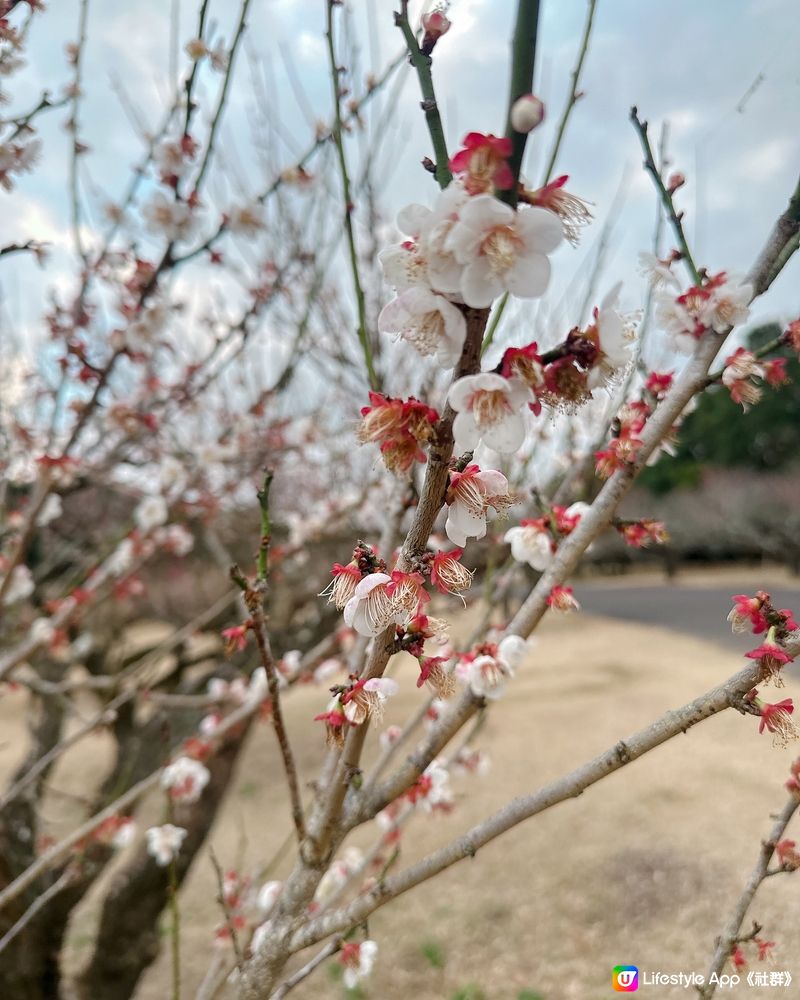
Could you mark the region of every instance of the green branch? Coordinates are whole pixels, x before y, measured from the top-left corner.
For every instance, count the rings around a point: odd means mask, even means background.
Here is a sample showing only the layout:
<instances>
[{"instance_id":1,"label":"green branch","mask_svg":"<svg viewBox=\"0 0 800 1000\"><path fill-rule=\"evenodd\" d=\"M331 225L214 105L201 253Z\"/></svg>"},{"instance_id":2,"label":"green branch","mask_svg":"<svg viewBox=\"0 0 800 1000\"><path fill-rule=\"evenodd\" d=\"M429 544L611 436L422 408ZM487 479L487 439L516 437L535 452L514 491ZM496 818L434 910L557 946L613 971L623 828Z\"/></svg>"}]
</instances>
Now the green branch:
<instances>
[{"instance_id":1,"label":"green branch","mask_svg":"<svg viewBox=\"0 0 800 1000\"><path fill-rule=\"evenodd\" d=\"M432 141L435 157L434 175L441 189L445 189L450 183L453 177L449 167L449 159L443 127L437 104L431 70L432 58L421 51L415 34L410 25L408 17L408 0L401 0L401 11L395 14L395 22L402 32L408 49L410 60L417 74L423 99L420 106L424 112L429 133Z\"/></svg>"},{"instance_id":2,"label":"green branch","mask_svg":"<svg viewBox=\"0 0 800 1000\"><path fill-rule=\"evenodd\" d=\"M648 123L639 119L637 109L634 105L630 113L630 119L639 136L645 157L644 164L645 169L650 173L665 210L668 219L675 233L680 249L682 257L695 285L699 285L701 281L700 275L693 258L683 229L681 217L676 211L671 193L667 190L660 172L655 162L647 131Z\"/></svg>"},{"instance_id":3,"label":"green branch","mask_svg":"<svg viewBox=\"0 0 800 1000\"><path fill-rule=\"evenodd\" d=\"M517 185L521 170L528 134L515 131L511 124L511 110L517 99L532 92L534 74L539 14L539 0L519 0L515 27L512 42L512 60L506 132L512 143L512 151L508 161L515 181L509 190L498 192L498 198L514 207L517 201Z\"/></svg>"}]
</instances>

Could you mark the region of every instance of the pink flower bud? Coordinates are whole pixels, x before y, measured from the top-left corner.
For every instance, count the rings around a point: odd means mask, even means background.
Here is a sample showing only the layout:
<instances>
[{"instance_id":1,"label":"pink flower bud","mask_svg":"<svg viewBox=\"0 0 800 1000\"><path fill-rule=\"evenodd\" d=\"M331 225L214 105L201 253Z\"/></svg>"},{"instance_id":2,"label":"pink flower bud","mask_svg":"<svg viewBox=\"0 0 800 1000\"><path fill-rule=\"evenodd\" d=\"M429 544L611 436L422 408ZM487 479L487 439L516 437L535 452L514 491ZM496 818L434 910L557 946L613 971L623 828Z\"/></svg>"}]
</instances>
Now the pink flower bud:
<instances>
[{"instance_id":1,"label":"pink flower bud","mask_svg":"<svg viewBox=\"0 0 800 1000\"><path fill-rule=\"evenodd\" d=\"M511 124L514 130L520 133L527 134L537 127L543 121L545 110L543 102L531 93L517 99L511 108L510 117Z\"/></svg>"},{"instance_id":2,"label":"pink flower bud","mask_svg":"<svg viewBox=\"0 0 800 1000\"><path fill-rule=\"evenodd\" d=\"M437 8L422 16L421 21L424 33L420 49L426 55L430 55L439 39L450 29L451 23L443 9Z\"/></svg>"}]
</instances>

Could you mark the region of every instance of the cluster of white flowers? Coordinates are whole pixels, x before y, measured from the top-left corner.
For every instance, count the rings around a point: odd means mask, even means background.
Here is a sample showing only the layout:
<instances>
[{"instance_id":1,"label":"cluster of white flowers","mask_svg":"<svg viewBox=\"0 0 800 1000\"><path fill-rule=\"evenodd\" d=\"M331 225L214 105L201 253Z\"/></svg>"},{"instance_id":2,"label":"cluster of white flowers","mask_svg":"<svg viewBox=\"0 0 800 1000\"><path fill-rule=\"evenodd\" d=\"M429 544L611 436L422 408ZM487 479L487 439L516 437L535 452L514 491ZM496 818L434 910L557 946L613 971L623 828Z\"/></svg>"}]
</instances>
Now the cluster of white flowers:
<instances>
[{"instance_id":1,"label":"cluster of white flowers","mask_svg":"<svg viewBox=\"0 0 800 1000\"><path fill-rule=\"evenodd\" d=\"M473 693L478 697L495 700L503 695L507 683L514 675L516 667L523 661L530 647L529 642L516 635L510 635L503 638L491 652L483 652L463 660L458 664L457 669Z\"/></svg>"},{"instance_id":2,"label":"cluster of white flowers","mask_svg":"<svg viewBox=\"0 0 800 1000\"><path fill-rule=\"evenodd\" d=\"M708 330L721 334L746 321L749 315L749 304L753 297L753 288L751 284L722 272L707 279L702 285L693 287L682 293L676 277L667 269L658 270L659 285L656 290L656 321L670 336L673 348L677 351L689 354L693 352L700 337Z\"/></svg>"},{"instance_id":3,"label":"cluster of white flowers","mask_svg":"<svg viewBox=\"0 0 800 1000\"><path fill-rule=\"evenodd\" d=\"M543 208L524 206L515 211L489 193L470 197L460 183L455 181L440 194L433 210L416 204L405 208L398 217L398 226L409 238L379 255L387 281L396 289L397 297L386 305L379 316L379 329L407 340L423 355L436 355L442 367L452 367L458 359L467 333L464 315L453 303L479 308L487 307L504 291L527 299L542 296L549 282L550 270L549 256L563 239L563 225L556 214Z\"/></svg>"}]
</instances>

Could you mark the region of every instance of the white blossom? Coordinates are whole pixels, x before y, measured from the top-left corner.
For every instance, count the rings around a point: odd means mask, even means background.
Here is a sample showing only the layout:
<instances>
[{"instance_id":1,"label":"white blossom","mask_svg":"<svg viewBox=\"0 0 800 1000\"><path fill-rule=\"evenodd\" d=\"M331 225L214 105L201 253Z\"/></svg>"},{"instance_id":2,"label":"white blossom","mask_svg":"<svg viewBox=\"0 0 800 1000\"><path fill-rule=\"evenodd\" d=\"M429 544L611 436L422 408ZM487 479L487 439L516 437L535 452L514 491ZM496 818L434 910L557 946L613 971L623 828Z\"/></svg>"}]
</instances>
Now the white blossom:
<instances>
[{"instance_id":1,"label":"white blossom","mask_svg":"<svg viewBox=\"0 0 800 1000\"><path fill-rule=\"evenodd\" d=\"M164 768L161 778L161 786L170 793L171 798L178 802L193 803L199 799L210 778L210 772L199 760L182 756Z\"/></svg>"},{"instance_id":2,"label":"white blossom","mask_svg":"<svg viewBox=\"0 0 800 1000\"><path fill-rule=\"evenodd\" d=\"M33 592L35 588L33 577L29 568L24 565L18 565L12 570L10 581L4 597L3 602L7 607L30 596Z\"/></svg>"},{"instance_id":3,"label":"white blossom","mask_svg":"<svg viewBox=\"0 0 800 1000\"><path fill-rule=\"evenodd\" d=\"M149 532L153 529L162 525L166 522L168 515L168 508L163 496L149 496L141 500L134 513L134 520L138 528L145 533Z\"/></svg>"},{"instance_id":4,"label":"white blossom","mask_svg":"<svg viewBox=\"0 0 800 1000\"><path fill-rule=\"evenodd\" d=\"M504 291L523 298L536 298L544 294L550 279L550 263L547 255L553 252L563 239L563 225L556 214L540 207L520 207L517 212L491 195L483 194L471 198L459 213L459 219L448 236L446 245L463 266L459 290L467 305L477 308L489 306Z\"/></svg>"},{"instance_id":5,"label":"white blossom","mask_svg":"<svg viewBox=\"0 0 800 1000\"><path fill-rule=\"evenodd\" d=\"M525 438L526 427L522 409L532 398L530 391L520 380L505 378L498 374L488 372L462 377L452 384L448 394L448 401L457 414L453 424L456 453L474 450L481 441L488 447L500 453L511 454L520 448Z\"/></svg>"},{"instance_id":6,"label":"white blossom","mask_svg":"<svg viewBox=\"0 0 800 1000\"><path fill-rule=\"evenodd\" d=\"M437 361L445 368L452 368L460 357L466 335L466 321L462 312L445 297L421 286L415 286L402 292L382 309L378 319L378 328L382 332L396 335L410 343L422 356L436 355Z\"/></svg>"},{"instance_id":7,"label":"white blossom","mask_svg":"<svg viewBox=\"0 0 800 1000\"><path fill-rule=\"evenodd\" d=\"M188 831L169 823L161 826L149 828L145 834L148 853L152 856L160 867L165 867L172 862L179 852Z\"/></svg>"}]
</instances>

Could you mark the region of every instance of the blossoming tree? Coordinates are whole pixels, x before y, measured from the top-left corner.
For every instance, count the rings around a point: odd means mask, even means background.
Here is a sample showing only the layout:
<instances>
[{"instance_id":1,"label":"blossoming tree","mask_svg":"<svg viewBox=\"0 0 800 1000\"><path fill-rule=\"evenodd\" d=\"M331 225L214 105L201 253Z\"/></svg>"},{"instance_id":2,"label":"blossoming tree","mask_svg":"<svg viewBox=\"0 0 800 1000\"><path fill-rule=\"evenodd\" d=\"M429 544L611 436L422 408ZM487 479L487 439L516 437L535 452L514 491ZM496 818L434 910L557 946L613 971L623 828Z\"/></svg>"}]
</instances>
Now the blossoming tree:
<instances>
[{"instance_id":1,"label":"blossoming tree","mask_svg":"<svg viewBox=\"0 0 800 1000\"><path fill-rule=\"evenodd\" d=\"M539 186L526 181L523 157L546 111L533 91L539 4L518 0L504 134L467 133L459 151L448 152L434 88L436 53L451 26L446 5L427 7L417 25L403 0L394 18L405 48L381 78L370 78L361 96L348 97L337 0L325 3L334 113L299 160L282 168L259 194L219 208L206 186L250 3L243 0L229 45L214 37L204 0L175 95L122 200L109 207L107 229L87 232L81 185L80 109L88 4L82 0L78 41L67 50L74 77L62 97L0 122L0 182L7 191L36 164L38 116L66 106L72 151L69 185L77 276L68 296L55 296L46 316L53 352L28 372L7 352L1 383L0 679L25 691L32 715L30 745L0 800L0 981L8 995L33 1000L58 994L60 953L71 912L111 864L91 958L69 986L81 998L128 998L159 949L158 920L168 909L175 1000L181 996L180 886L203 845L255 719L272 726L291 804L293 865L281 881L218 868L221 941L196 997L281 998L335 955L348 988L370 973L380 946L366 932L367 917L505 833L721 711L734 708L783 743L794 737L792 699L767 700L800 648L795 619L763 593L735 596L731 624L761 637L741 671L561 777L513 801L446 845L403 869L391 849L413 815L452 808L451 775L482 768L482 755L471 746L484 711L512 691L516 670L537 668L528 640L545 614L578 610L569 580L592 541L609 529L636 547L663 542L667 528L655 519L623 520L618 508L642 469L668 449L695 397L719 383L745 408L784 378L784 350L800 351L798 323L756 353L732 345L732 336L793 254L800 231L800 188L794 192L746 277L710 272L692 256L677 204L682 176L664 177L636 108L631 116L675 249L647 256L657 331L674 362L666 372L645 367L636 320L620 313L618 285L598 302L587 321L538 343L522 337L490 369L485 359L509 301L543 297L560 243L576 241L592 214L553 169L577 91L594 13L593 0L556 143ZM348 138L390 77L406 62L413 67L431 140L415 202L396 219L400 238L369 255L359 246ZM196 541L232 587L137 652L116 635ZM70 747L100 729L112 734L115 760L87 812L58 840L41 839L39 812L49 773ZM772 942L741 931L749 904L765 876L798 868L796 845L784 834L800 802L800 767L793 766L785 807L715 948L711 971L766 955ZM592 412L594 487L582 495L582 477L554 476L549 490L530 490L528 445L539 421L578 419ZM197 264L247 290L240 315L209 311L190 318L197 330L189 353L179 337L185 309L175 276ZM303 680L328 688L307 736L328 746L308 802L281 706ZM420 710L403 725L381 730L377 758L368 759L366 738L399 685L388 673L400 653L417 661ZM473 597L474 578L501 544L511 553L476 632L466 645L449 640L450 619ZM5 0L0 21L0 66L5 77L16 70L32 18L46 17L40 2ZM288 353L273 349L266 379L250 378L263 316L297 333ZM349 416L354 395L361 401L360 456L321 430L332 409ZM493 622L490 604L515 599L510 583L526 565L539 576L505 623ZM303 232L336 209L328 266L308 250ZM298 360L311 344L331 387L323 408L318 375L296 390ZM148 792L161 798L163 821L136 835L136 808ZM312 158L329 155L335 184L313 198ZM332 343L326 331L353 327L338 287L348 269L357 331ZM337 467L363 478L379 505L338 487ZM342 549L323 590L321 565L308 570L323 542ZM217 83L207 120L197 115L200 78ZM46 251L31 238L0 247L0 256ZM370 824L375 848L362 854L347 839ZM377 259L393 296L382 307L372 269ZM303 576L316 586L275 611ZM197 648L199 630L220 634L223 643ZM364 470L363 454L373 449L385 468ZM488 528L497 515L511 520L499 539ZM72 510L75 545L58 530ZM303 421L296 419L297 395L312 398ZM287 644L295 633L309 642L301 651ZM258 258L236 248L254 239Z\"/></svg>"}]
</instances>

